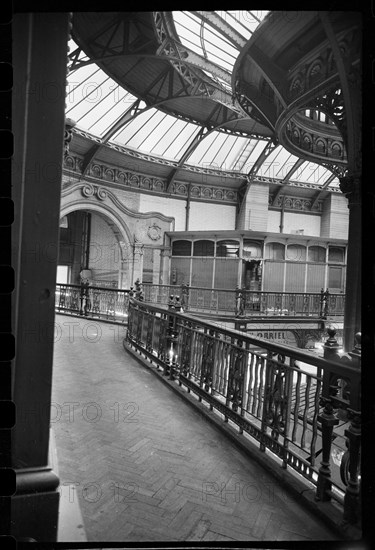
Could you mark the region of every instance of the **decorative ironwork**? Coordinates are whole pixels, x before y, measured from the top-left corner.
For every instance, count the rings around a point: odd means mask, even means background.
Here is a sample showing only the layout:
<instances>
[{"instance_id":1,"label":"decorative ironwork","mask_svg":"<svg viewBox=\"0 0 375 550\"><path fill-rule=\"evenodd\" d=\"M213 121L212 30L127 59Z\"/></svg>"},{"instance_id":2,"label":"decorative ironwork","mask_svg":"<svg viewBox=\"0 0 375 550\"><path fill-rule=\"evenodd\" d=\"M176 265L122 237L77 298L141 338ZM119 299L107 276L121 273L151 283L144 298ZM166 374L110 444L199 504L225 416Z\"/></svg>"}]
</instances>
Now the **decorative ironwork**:
<instances>
[{"instance_id":1,"label":"decorative ironwork","mask_svg":"<svg viewBox=\"0 0 375 550\"><path fill-rule=\"evenodd\" d=\"M245 334L239 337L238 333L175 311L172 307L167 310L142 302L129 301L129 317L132 329L127 333L126 346L133 348L177 378L178 383L197 396L238 426L240 431L248 433L259 443L260 449L281 458L284 468L292 468L316 487L316 499L324 501L334 497L344 505L344 520L355 524L360 516L359 498L360 482L358 466L360 453L360 394L359 389L360 369L352 367L360 364L360 337L356 336L356 346L349 356L349 364L340 360L331 361L295 349L277 345ZM349 481L346 490L331 474L336 465L331 459L331 450L334 445L333 430L339 421L335 412L345 410L352 424L345 433L350 454ZM171 332L172 328L174 357L173 361L167 353L171 348ZM315 465L315 459L322 451L322 459L319 467ZM154 329L153 338L139 336L148 334L152 325ZM299 361L310 366L307 371L298 365ZM331 349L330 340L335 336L331 332L326 349ZM321 439L322 450L315 448ZM340 381L346 381L345 387Z\"/></svg>"},{"instance_id":2,"label":"decorative ironwork","mask_svg":"<svg viewBox=\"0 0 375 550\"><path fill-rule=\"evenodd\" d=\"M61 312L93 318L104 319L110 319L115 322L123 323L127 320L128 309L129 290L123 290L93 286L86 283L81 285L61 284L56 284L56 312Z\"/></svg>"},{"instance_id":3,"label":"decorative ironwork","mask_svg":"<svg viewBox=\"0 0 375 550\"><path fill-rule=\"evenodd\" d=\"M65 121L64 140L64 157L67 157L69 153L70 142L71 142L73 135L73 129L76 124L76 122L69 118L68 117Z\"/></svg>"},{"instance_id":4,"label":"decorative ironwork","mask_svg":"<svg viewBox=\"0 0 375 550\"><path fill-rule=\"evenodd\" d=\"M342 316L344 312L345 294L331 294L327 291L319 293L276 292L245 290L238 287L234 290L225 290L191 286L184 284L179 287L172 285L158 285L151 283L142 283L146 302L157 303L168 305L169 296L181 290L181 305L184 310L218 313L230 316L240 317L280 315L299 317L307 317L326 318L334 316Z\"/></svg>"}]
</instances>

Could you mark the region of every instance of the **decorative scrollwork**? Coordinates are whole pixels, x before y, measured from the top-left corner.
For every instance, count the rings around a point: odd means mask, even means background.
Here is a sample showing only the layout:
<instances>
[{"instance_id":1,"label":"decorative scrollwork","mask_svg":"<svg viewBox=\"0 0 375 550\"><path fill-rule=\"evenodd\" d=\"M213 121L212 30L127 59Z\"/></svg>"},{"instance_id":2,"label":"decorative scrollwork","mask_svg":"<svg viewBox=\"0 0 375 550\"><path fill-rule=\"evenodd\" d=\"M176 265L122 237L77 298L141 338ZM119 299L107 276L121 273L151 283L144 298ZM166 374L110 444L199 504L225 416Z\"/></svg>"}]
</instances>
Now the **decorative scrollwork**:
<instances>
[{"instance_id":1,"label":"decorative scrollwork","mask_svg":"<svg viewBox=\"0 0 375 550\"><path fill-rule=\"evenodd\" d=\"M315 97L310 103L309 105L312 109L316 109L327 114L334 122L342 135L345 144L347 144L347 135L346 120L343 94L341 88L335 86L326 91L320 96Z\"/></svg>"},{"instance_id":2,"label":"decorative scrollwork","mask_svg":"<svg viewBox=\"0 0 375 550\"><path fill-rule=\"evenodd\" d=\"M90 184L85 184L82 188L82 194L86 197L90 197L94 195L94 187Z\"/></svg>"},{"instance_id":3,"label":"decorative scrollwork","mask_svg":"<svg viewBox=\"0 0 375 550\"><path fill-rule=\"evenodd\" d=\"M107 197L107 192L104 188L98 187L96 189L96 194L99 200L105 200Z\"/></svg>"},{"instance_id":4,"label":"decorative scrollwork","mask_svg":"<svg viewBox=\"0 0 375 550\"><path fill-rule=\"evenodd\" d=\"M286 387L286 382L285 369L274 364L272 370L272 377L267 389L265 406L266 408L265 420L267 425L271 428L271 437L277 440L280 434L283 435L285 432L286 423L287 405L288 397ZM285 361L285 357L278 356Z\"/></svg>"}]
</instances>

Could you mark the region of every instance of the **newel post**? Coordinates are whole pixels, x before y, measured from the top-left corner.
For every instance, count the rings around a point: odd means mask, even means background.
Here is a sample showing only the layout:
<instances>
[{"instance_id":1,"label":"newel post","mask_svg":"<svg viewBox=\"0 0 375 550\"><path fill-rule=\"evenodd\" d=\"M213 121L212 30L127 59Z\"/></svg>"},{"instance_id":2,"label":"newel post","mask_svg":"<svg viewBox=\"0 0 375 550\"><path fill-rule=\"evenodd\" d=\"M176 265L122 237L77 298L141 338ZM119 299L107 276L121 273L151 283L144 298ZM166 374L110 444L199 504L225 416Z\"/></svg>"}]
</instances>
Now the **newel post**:
<instances>
[{"instance_id":1,"label":"newel post","mask_svg":"<svg viewBox=\"0 0 375 550\"><path fill-rule=\"evenodd\" d=\"M344 500L344 521L354 525L359 522L361 517L360 506L361 506L360 497L360 467L361 445L361 413L360 390L360 378L358 378L358 384L352 384L350 395L350 408L348 408L348 418L350 422L349 428L345 430L346 442L349 454L348 469L347 487ZM360 371L361 367L361 333L355 334L355 344L353 350L348 354L351 358L351 365Z\"/></svg>"},{"instance_id":2,"label":"newel post","mask_svg":"<svg viewBox=\"0 0 375 550\"><path fill-rule=\"evenodd\" d=\"M322 398L321 397L320 404L324 406L324 410L318 417L318 421L321 421L322 431L322 459L318 474L318 478L316 494L315 500L326 501L331 499L330 491L332 486L331 479L330 459L332 439L333 427L339 423L339 420L335 416L333 412L333 407L330 399Z\"/></svg>"},{"instance_id":3,"label":"newel post","mask_svg":"<svg viewBox=\"0 0 375 550\"><path fill-rule=\"evenodd\" d=\"M316 500L323 501L327 501L331 499L330 491L332 486L331 479L330 457L331 451L333 427L339 423L339 421L334 414L332 400L330 397L331 393L330 384L330 373L328 369L324 369L323 376L323 380L322 395L320 399L320 405L324 407L323 412L318 416L318 420L321 424L322 434L322 459L318 474L318 478L316 494ZM336 331L332 328L328 328L327 332L329 336L324 346L324 358L333 361L337 361L340 359L338 353L340 347L335 337Z\"/></svg>"},{"instance_id":4,"label":"newel post","mask_svg":"<svg viewBox=\"0 0 375 550\"><path fill-rule=\"evenodd\" d=\"M333 327L327 328L328 338L325 343L323 347L324 352L323 353L324 359L332 361L340 361L340 356L339 351L342 351L342 348L338 342L336 338L336 331Z\"/></svg>"}]
</instances>

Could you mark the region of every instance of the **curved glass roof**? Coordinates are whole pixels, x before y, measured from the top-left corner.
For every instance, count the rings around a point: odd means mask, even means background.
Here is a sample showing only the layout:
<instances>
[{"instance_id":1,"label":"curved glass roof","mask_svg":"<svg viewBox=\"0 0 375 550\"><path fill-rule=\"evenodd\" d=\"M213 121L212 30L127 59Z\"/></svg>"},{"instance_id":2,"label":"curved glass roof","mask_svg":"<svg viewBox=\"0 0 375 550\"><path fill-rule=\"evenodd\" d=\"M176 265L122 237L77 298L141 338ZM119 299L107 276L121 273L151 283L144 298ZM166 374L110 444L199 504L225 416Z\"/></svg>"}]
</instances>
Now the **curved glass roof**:
<instances>
[{"instance_id":1,"label":"curved glass roof","mask_svg":"<svg viewBox=\"0 0 375 550\"><path fill-rule=\"evenodd\" d=\"M173 18L177 32L182 43L204 57L217 64L231 73L239 52L241 48L251 36L253 32L258 26L268 12L269 11L251 11L243 10L241 11L227 11L205 12L177 11L173 12ZM209 17L208 14L215 14L219 18ZM204 13L208 16L204 18ZM222 24L220 27L220 18Z\"/></svg>"},{"instance_id":2,"label":"curved glass roof","mask_svg":"<svg viewBox=\"0 0 375 550\"><path fill-rule=\"evenodd\" d=\"M168 114L147 105L118 84L101 69L80 52L81 66L69 74L67 80L66 116L74 120L77 127L105 140L148 154L163 157L168 160L202 167L248 174L268 143L268 139L253 138L216 130L208 131L187 156L186 152L202 130L199 125ZM173 15L174 24L182 44L211 62L210 77L220 80L214 73L215 63L230 74L241 47L248 39L268 12L235 11L199 12L175 11ZM298 158L279 145L260 166L256 173L261 176L333 187L338 187L338 180L331 171L317 164L306 161L297 165ZM70 54L80 50L72 39L69 43ZM117 130L114 126L128 112L129 116ZM137 104L136 114L132 113L132 109Z\"/></svg>"}]
</instances>

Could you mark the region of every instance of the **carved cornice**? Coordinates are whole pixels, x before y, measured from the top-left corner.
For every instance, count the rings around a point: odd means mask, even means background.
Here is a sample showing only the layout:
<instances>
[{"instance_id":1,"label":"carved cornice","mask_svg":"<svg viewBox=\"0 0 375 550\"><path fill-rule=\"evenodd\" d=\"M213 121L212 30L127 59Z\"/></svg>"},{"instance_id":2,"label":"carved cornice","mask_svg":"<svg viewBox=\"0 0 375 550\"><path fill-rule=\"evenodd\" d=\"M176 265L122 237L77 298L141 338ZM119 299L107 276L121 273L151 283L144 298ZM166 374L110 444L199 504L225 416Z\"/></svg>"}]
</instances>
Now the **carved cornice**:
<instances>
[{"instance_id":1,"label":"carved cornice","mask_svg":"<svg viewBox=\"0 0 375 550\"><path fill-rule=\"evenodd\" d=\"M273 208L280 209L284 206L285 209L289 210L293 210L311 212L311 211L322 212L323 202L324 201L318 200L312 210L312 205L314 204L314 200L305 198L282 195L276 198L276 202L277 203L273 204L274 198L270 193L269 198L269 206L272 206Z\"/></svg>"},{"instance_id":2,"label":"carved cornice","mask_svg":"<svg viewBox=\"0 0 375 550\"><path fill-rule=\"evenodd\" d=\"M129 190L136 190L168 196L172 195L176 198L187 198L189 182L176 180L167 194L167 178L160 178L131 171L100 163L94 163L89 166L84 181L100 181L108 185L115 184L116 187L120 186ZM211 186L192 182L190 198L194 200L221 201L219 202L237 203L239 190L221 186ZM73 184L78 181L83 181L81 172L82 166L82 158L68 154L64 160L64 173L71 177L73 172ZM253 183L284 185L284 179L262 176L254 176ZM321 190L321 185L302 182L290 179L287 186ZM192 172L214 174L223 176L223 172L195 167L190 167ZM246 174L236 174L230 173L231 177L244 181ZM340 189L330 188L326 192L340 193ZM63 182L63 190L70 186L69 182Z\"/></svg>"},{"instance_id":3,"label":"carved cornice","mask_svg":"<svg viewBox=\"0 0 375 550\"><path fill-rule=\"evenodd\" d=\"M117 168L100 163L90 164L85 176L85 181L89 182L98 180L104 183L112 183L119 184L130 190L135 189L161 195L180 197L188 197L188 182L175 181L172 186L170 192L166 193L167 185L167 180L164 178L159 178ZM190 199L236 203L237 201L237 190L221 186L219 187L200 184L191 184L190 193ZM64 163L65 167L79 176L83 160L68 154ZM64 183L63 190L67 188L69 184Z\"/></svg>"},{"instance_id":4,"label":"carved cornice","mask_svg":"<svg viewBox=\"0 0 375 550\"><path fill-rule=\"evenodd\" d=\"M295 118L288 121L285 127L285 138L289 141L288 149L292 148L302 153L307 154L312 161L319 161L324 160L330 162L346 164L347 160L344 144L340 137L329 137L322 135L321 129L317 125L316 129L312 129L308 130L298 123Z\"/></svg>"}]
</instances>

